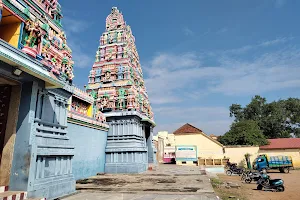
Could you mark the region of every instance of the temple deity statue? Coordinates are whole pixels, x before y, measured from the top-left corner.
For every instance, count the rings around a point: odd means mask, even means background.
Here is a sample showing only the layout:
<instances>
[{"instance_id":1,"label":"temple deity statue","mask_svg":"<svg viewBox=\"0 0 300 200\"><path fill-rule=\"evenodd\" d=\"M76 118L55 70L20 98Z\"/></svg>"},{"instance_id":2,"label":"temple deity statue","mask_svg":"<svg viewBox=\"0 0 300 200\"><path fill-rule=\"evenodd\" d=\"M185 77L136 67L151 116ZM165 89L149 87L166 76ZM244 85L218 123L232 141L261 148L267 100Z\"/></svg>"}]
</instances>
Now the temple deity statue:
<instances>
[{"instance_id":1,"label":"temple deity statue","mask_svg":"<svg viewBox=\"0 0 300 200\"><path fill-rule=\"evenodd\" d=\"M25 31L26 29L29 33L29 34L26 40L25 46L33 48L37 48L37 47L40 42L41 32L39 24L37 17L35 21L27 20L26 22Z\"/></svg>"},{"instance_id":2,"label":"temple deity statue","mask_svg":"<svg viewBox=\"0 0 300 200\"><path fill-rule=\"evenodd\" d=\"M103 45L107 44L108 42L108 35L106 34L104 34L104 41Z\"/></svg>"},{"instance_id":3,"label":"temple deity statue","mask_svg":"<svg viewBox=\"0 0 300 200\"><path fill-rule=\"evenodd\" d=\"M122 32L118 32L117 36L117 40L118 42L122 42Z\"/></svg>"},{"instance_id":4,"label":"temple deity statue","mask_svg":"<svg viewBox=\"0 0 300 200\"><path fill-rule=\"evenodd\" d=\"M98 49L96 52L96 55L95 62L99 62L100 60L100 55L101 57L100 52Z\"/></svg>"}]
</instances>

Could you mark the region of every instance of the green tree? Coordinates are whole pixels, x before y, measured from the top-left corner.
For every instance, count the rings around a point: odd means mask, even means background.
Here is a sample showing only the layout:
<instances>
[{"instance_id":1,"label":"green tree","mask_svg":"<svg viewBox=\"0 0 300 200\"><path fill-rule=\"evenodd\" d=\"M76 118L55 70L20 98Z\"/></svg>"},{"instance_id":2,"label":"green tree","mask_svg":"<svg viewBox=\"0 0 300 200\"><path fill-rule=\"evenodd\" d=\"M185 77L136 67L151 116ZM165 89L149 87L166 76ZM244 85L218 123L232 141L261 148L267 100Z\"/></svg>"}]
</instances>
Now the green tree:
<instances>
[{"instance_id":1,"label":"green tree","mask_svg":"<svg viewBox=\"0 0 300 200\"><path fill-rule=\"evenodd\" d=\"M253 120L243 120L238 122L234 122L231 126L230 130L218 139L222 144L227 145L263 145L267 144L267 141L259 127L257 122Z\"/></svg>"},{"instance_id":2,"label":"green tree","mask_svg":"<svg viewBox=\"0 0 300 200\"><path fill-rule=\"evenodd\" d=\"M230 107L230 116L235 118L234 121L239 122L243 120L251 120L255 121L266 138L285 138L290 137L293 133L296 137L300 137L300 99L294 98L290 98L286 100L281 100L267 103L266 99L260 96L256 95L249 104L244 107L238 104L232 104Z\"/></svg>"}]
</instances>

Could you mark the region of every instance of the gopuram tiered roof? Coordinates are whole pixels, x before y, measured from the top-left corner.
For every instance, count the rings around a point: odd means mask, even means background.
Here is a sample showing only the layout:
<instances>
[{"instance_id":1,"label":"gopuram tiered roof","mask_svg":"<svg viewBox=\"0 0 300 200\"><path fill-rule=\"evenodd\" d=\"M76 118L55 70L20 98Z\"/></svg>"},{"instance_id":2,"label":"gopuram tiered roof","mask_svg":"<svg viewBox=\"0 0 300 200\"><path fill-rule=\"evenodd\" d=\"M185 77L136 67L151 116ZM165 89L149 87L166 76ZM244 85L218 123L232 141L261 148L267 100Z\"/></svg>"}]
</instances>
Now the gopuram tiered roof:
<instances>
[{"instance_id":1,"label":"gopuram tiered roof","mask_svg":"<svg viewBox=\"0 0 300 200\"><path fill-rule=\"evenodd\" d=\"M96 52L95 62L89 76L89 82L87 87L87 91L97 96L97 105L100 110L104 112L115 111L136 111L145 116L152 121L153 119L153 114L148 97L144 82L142 69L141 68L139 57L135 44L135 38L132 33L130 26L124 21L122 13L114 6L106 19L106 29L100 38L100 45Z\"/></svg>"}]
</instances>

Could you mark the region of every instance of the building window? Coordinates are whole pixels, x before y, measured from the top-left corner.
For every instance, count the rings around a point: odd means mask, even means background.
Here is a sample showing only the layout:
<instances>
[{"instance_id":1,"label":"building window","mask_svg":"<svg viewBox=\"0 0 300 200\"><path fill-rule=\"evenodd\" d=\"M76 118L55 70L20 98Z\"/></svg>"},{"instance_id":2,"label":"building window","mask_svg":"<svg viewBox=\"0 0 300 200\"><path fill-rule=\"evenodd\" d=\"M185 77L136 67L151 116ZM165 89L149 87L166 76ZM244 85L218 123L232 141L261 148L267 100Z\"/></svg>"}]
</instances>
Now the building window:
<instances>
[{"instance_id":1,"label":"building window","mask_svg":"<svg viewBox=\"0 0 300 200\"><path fill-rule=\"evenodd\" d=\"M182 161L182 164L186 164L186 161Z\"/></svg>"}]
</instances>

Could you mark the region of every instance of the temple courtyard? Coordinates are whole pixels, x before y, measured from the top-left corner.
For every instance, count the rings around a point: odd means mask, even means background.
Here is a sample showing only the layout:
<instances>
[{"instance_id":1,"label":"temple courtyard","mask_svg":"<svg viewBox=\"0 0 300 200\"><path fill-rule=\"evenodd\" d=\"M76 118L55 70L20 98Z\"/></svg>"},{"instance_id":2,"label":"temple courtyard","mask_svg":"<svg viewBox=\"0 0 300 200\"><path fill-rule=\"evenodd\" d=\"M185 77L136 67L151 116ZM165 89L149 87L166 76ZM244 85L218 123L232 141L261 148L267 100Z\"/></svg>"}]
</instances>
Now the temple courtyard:
<instances>
[{"instance_id":1,"label":"temple courtyard","mask_svg":"<svg viewBox=\"0 0 300 200\"><path fill-rule=\"evenodd\" d=\"M102 200L106 199L115 200L184 200L204 200L217 199L217 198L211 185L209 177L205 174L201 173L200 168L196 166L182 166L167 164L163 165L160 165L152 170L139 174L101 174L85 179L77 181L76 188L79 193L75 195L64 198L66 200Z\"/></svg>"}]
</instances>

